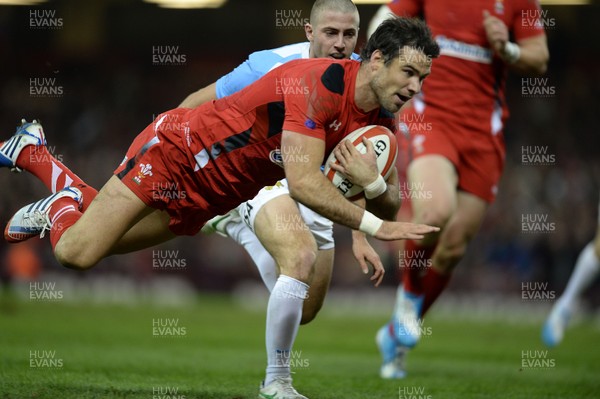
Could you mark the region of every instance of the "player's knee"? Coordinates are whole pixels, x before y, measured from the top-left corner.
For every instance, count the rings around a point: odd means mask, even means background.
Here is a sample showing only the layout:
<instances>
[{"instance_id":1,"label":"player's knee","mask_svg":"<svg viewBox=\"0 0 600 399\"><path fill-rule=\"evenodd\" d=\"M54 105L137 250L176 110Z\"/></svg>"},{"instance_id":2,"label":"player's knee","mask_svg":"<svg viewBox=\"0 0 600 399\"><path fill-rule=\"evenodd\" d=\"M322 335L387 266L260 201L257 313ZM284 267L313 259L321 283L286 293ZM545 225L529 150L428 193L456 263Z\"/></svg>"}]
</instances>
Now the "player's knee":
<instances>
[{"instance_id":1,"label":"player's knee","mask_svg":"<svg viewBox=\"0 0 600 399\"><path fill-rule=\"evenodd\" d=\"M465 253L466 246L455 246L453 247L439 247L438 253L435 257L434 262L435 267L441 271L446 272L450 272L453 270L463 257Z\"/></svg>"},{"instance_id":2,"label":"player's knee","mask_svg":"<svg viewBox=\"0 0 600 399\"><path fill-rule=\"evenodd\" d=\"M464 257L470 237L463 232L457 231L447 231L439 242L434 261L434 263L438 269L448 272L452 270L460 261Z\"/></svg>"},{"instance_id":3,"label":"player's knee","mask_svg":"<svg viewBox=\"0 0 600 399\"><path fill-rule=\"evenodd\" d=\"M430 225L443 228L447 223L451 216L451 210L439 207L430 207L418 213L416 222Z\"/></svg>"},{"instance_id":4,"label":"player's knee","mask_svg":"<svg viewBox=\"0 0 600 399\"><path fill-rule=\"evenodd\" d=\"M73 246L62 240L60 240L56 245L54 249L54 254L59 263L68 268L79 270L86 270L94 266L97 262L86 256L80 249Z\"/></svg>"},{"instance_id":5,"label":"player's knee","mask_svg":"<svg viewBox=\"0 0 600 399\"><path fill-rule=\"evenodd\" d=\"M307 284L311 283L314 270L314 266L317 255L316 245L313 249L310 245L303 245L293 251L289 251L283 256L276 257L276 261L280 268L282 274L288 275Z\"/></svg>"},{"instance_id":6,"label":"player's knee","mask_svg":"<svg viewBox=\"0 0 600 399\"><path fill-rule=\"evenodd\" d=\"M314 304L308 304L308 306L306 306L307 302L305 300L305 306L303 307L303 311L301 319L300 324L303 325L310 323L311 321L315 319L320 310L322 306L322 303Z\"/></svg>"},{"instance_id":7,"label":"player's knee","mask_svg":"<svg viewBox=\"0 0 600 399\"><path fill-rule=\"evenodd\" d=\"M298 274L300 280L306 283L311 283L312 277L314 270L314 265L316 260L317 254L316 249L304 248L298 252L294 267Z\"/></svg>"}]
</instances>

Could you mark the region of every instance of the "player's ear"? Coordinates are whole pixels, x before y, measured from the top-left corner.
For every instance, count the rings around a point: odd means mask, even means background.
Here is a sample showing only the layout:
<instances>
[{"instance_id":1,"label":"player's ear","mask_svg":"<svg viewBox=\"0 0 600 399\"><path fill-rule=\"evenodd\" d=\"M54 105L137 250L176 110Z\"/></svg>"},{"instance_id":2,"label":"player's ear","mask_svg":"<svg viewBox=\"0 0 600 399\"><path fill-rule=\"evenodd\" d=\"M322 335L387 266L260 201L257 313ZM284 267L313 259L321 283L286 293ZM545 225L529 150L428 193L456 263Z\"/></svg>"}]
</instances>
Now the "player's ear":
<instances>
[{"instance_id":1,"label":"player's ear","mask_svg":"<svg viewBox=\"0 0 600 399\"><path fill-rule=\"evenodd\" d=\"M381 51L377 49L371 53L371 55L369 58L370 64L373 70L375 70L379 68L384 65L385 61L385 59L382 52Z\"/></svg>"},{"instance_id":2,"label":"player's ear","mask_svg":"<svg viewBox=\"0 0 600 399\"><path fill-rule=\"evenodd\" d=\"M306 23L304 26L305 33L307 38L310 42L312 42L314 37L313 36L313 28L311 24L310 23Z\"/></svg>"}]
</instances>

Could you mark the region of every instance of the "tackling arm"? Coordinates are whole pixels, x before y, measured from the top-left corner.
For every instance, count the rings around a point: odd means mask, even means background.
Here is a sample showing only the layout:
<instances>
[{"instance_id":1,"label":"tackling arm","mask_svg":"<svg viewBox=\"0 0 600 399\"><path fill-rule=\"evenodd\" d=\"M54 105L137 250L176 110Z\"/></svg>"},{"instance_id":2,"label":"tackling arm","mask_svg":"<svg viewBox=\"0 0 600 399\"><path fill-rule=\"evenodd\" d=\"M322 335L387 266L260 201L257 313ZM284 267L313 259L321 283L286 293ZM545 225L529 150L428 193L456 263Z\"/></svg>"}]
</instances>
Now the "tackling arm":
<instances>
[{"instance_id":1,"label":"tackling arm","mask_svg":"<svg viewBox=\"0 0 600 399\"><path fill-rule=\"evenodd\" d=\"M196 91L187 96L184 100L179 106L181 108L194 108L206 102L213 100L217 98L216 93L216 82L210 85Z\"/></svg>"}]
</instances>

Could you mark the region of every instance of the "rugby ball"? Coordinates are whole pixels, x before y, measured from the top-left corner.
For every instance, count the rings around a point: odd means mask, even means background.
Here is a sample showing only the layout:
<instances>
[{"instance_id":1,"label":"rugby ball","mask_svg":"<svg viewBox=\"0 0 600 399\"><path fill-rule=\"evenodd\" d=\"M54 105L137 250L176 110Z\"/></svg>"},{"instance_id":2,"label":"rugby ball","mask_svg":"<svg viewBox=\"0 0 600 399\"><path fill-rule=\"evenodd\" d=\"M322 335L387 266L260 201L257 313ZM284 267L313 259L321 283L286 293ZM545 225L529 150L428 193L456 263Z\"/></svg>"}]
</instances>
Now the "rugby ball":
<instances>
[{"instance_id":1,"label":"rugby ball","mask_svg":"<svg viewBox=\"0 0 600 399\"><path fill-rule=\"evenodd\" d=\"M358 129L345 136L343 140L350 140L358 151L363 154L366 153L366 147L361 140L364 136L373 143L374 148L377 158L377 164L380 174L387 180L395 165L397 156L397 144L395 136L388 128L378 125L369 125ZM331 169L330 164L334 163L338 163L333 150L325 162L324 169L324 173L331 182L347 198L353 200L357 199L362 195L363 187L351 183L349 179L341 173Z\"/></svg>"}]
</instances>

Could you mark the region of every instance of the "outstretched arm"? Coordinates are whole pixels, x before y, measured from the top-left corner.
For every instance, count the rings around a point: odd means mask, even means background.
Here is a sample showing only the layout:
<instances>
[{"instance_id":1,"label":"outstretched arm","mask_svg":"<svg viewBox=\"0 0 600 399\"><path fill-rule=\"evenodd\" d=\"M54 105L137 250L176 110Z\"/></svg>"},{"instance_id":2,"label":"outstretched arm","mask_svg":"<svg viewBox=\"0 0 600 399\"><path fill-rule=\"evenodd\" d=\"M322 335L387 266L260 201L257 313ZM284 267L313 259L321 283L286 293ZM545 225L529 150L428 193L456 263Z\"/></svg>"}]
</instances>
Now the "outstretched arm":
<instances>
[{"instance_id":1,"label":"outstretched arm","mask_svg":"<svg viewBox=\"0 0 600 399\"><path fill-rule=\"evenodd\" d=\"M282 151L286 176L288 180L291 197L315 211L335 222L356 230L360 230L383 240L412 239L422 239L424 234L439 231L439 228L423 225L408 223L382 221L371 213L346 200L321 172L320 167L324 154L325 144L323 140L309 136L284 130L282 138ZM285 154L304 154L304 157L285 157Z\"/></svg>"}]
</instances>

